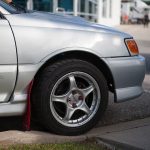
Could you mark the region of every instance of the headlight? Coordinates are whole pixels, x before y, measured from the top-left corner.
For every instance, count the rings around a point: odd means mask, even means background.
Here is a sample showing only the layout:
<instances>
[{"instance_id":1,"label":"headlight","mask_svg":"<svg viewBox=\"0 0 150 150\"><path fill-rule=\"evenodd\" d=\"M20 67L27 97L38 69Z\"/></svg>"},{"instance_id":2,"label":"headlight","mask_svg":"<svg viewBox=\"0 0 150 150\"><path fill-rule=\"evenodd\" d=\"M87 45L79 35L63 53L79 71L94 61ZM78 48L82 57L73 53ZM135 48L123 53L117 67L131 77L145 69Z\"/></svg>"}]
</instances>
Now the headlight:
<instances>
[{"instance_id":1,"label":"headlight","mask_svg":"<svg viewBox=\"0 0 150 150\"><path fill-rule=\"evenodd\" d=\"M139 50L137 45L134 39L126 39L125 42L127 47L130 52L131 55L138 55L139 54Z\"/></svg>"}]
</instances>

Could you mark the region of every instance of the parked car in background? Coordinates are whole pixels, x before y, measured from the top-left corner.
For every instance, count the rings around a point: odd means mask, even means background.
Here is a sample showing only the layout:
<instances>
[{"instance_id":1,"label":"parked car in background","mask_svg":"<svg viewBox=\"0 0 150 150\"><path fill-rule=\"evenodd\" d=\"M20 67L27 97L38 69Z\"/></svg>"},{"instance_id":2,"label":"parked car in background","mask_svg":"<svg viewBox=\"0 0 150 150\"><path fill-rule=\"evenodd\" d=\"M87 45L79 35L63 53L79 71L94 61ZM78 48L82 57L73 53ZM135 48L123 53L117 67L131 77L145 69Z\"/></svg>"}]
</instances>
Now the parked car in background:
<instances>
[{"instance_id":1,"label":"parked car in background","mask_svg":"<svg viewBox=\"0 0 150 150\"><path fill-rule=\"evenodd\" d=\"M84 133L93 128L103 115L108 105L108 96L110 90L114 95L114 103L122 102L139 96L143 93L142 84L145 74L145 59L140 55L135 41L132 36L105 26L100 25L88 22L78 17L57 14L53 14L46 12L19 10L13 6L7 4L0 0L0 116L12 116L23 115L26 109L27 99L30 95L31 101L32 118L48 130L57 134L70 135L76 135Z\"/></svg>"}]
</instances>

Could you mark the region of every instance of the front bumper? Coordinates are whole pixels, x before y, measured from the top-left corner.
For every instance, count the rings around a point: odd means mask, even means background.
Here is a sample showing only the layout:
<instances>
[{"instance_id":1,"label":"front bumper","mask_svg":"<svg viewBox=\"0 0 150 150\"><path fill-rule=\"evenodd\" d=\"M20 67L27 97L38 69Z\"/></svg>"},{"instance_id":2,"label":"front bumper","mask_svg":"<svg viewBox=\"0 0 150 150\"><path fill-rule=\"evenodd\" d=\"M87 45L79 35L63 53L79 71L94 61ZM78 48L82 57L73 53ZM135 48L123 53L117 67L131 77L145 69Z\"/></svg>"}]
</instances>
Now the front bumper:
<instances>
[{"instance_id":1,"label":"front bumper","mask_svg":"<svg viewBox=\"0 0 150 150\"><path fill-rule=\"evenodd\" d=\"M127 57L111 58L107 58L106 60L111 71L114 79L115 93L115 102L120 102L131 99L135 98L141 95L143 92L142 84L145 76L145 69L146 71L145 62L145 58L141 56L135 56L133 57Z\"/></svg>"}]
</instances>

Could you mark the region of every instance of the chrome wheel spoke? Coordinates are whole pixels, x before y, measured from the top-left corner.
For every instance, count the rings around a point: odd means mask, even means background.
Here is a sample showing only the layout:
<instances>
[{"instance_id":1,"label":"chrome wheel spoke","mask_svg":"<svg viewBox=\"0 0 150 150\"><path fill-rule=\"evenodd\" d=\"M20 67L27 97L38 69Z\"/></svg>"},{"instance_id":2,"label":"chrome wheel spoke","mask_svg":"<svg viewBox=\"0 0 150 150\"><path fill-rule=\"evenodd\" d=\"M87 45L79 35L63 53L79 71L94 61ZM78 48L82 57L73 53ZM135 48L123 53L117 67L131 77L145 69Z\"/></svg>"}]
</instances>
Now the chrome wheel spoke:
<instances>
[{"instance_id":1,"label":"chrome wheel spoke","mask_svg":"<svg viewBox=\"0 0 150 150\"><path fill-rule=\"evenodd\" d=\"M65 95L59 95L61 96L52 95L52 101L54 102L58 102L65 103L66 105L67 101L67 94Z\"/></svg>"},{"instance_id":2,"label":"chrome wheel spoke","mask_svg":"<svg viewBox=\"0 0 150 150\"><path fill-rule=\"evenodd\" d=\"M76 80L75 79L74 75L70 75L69 77L70 83L70 90L77 88Z\"/></svg>"},{"instance_id":3,"label":"chrome wheel spoke","mask_svg":"<svg viewBox=\"0 0 150 150\"><path fill-rule=\"evenodd\" d=\"M64 118L62 119L66 122L68 122L71 118L75 111L75 110L69 107L67 107L66 113Z\"/></svg>"},{"instance_id":4,"label":"chrome wheel spoke","mask_svg":"<svg viewBox=\"0 0 150 150\"><path fill-rule=\"evenodd\" d=\"M84 89L82 89L82 91L84 95L85 98L92 92L94 91L94 88L91 84L88 88Z\"/></svg>"},{"instance_id":5,"label":"chrome wheel spoke","mask_svg":"<svg viewBox=\"0 0 150 150\"><path fill-rule=\"evenodd\" d=\"M91 113L91 110L90 109L85 102L84 103L81 107L80 110L84 111L87 115Z\"/></svg>"}]
</instances>

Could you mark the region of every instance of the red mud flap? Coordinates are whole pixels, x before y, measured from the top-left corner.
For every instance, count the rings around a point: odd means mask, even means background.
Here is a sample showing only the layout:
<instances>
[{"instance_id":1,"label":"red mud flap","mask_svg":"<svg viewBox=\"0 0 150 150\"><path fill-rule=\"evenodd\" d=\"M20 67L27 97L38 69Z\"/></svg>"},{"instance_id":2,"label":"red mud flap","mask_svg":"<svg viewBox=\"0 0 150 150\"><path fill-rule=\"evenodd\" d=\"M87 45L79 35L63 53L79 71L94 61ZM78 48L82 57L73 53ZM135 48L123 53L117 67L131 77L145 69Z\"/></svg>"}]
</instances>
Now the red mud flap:
<instances>
[{"instance_id":1,"label":"red mud flap","mask_svg":"<svg viewBox=\"0 0 150 150\"><path fill-rule=\"evenodd\" d=\"M28 87L28 91L27 92L28 96L27 97L27 105L25 114L23 120L23 130L28 131L30 131L31 121L31 92L33 84L33 81L31 81Z\"/></svg>"}]
</instances>

